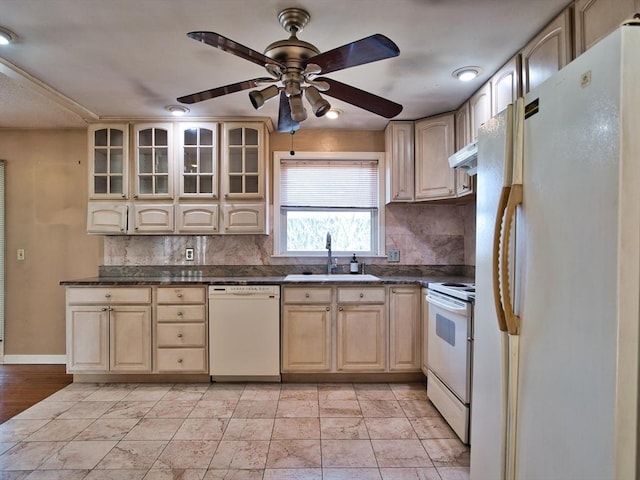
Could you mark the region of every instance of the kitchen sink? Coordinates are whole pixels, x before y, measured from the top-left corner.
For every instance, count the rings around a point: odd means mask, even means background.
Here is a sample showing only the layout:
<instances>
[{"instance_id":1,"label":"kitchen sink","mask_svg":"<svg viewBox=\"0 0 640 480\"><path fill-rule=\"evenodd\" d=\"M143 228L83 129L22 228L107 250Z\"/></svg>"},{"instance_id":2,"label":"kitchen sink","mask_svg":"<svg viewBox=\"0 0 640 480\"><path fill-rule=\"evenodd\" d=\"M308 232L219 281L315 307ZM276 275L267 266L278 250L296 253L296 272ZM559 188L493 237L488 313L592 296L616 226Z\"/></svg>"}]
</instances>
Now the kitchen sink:
<instances>
[{"instance_id":1,"label":"kitchen sink","mask_svg":"<svg viewBox=\"0 0 640 480\"><path fill-rule=\"evenodd\" d=\"M380 281L379 277L368 274L290 274L285 277L285 281L300 282L321 282L334 281L338 282L351 281L355 282L368 281Z\"/></svg>"}]
</instances>

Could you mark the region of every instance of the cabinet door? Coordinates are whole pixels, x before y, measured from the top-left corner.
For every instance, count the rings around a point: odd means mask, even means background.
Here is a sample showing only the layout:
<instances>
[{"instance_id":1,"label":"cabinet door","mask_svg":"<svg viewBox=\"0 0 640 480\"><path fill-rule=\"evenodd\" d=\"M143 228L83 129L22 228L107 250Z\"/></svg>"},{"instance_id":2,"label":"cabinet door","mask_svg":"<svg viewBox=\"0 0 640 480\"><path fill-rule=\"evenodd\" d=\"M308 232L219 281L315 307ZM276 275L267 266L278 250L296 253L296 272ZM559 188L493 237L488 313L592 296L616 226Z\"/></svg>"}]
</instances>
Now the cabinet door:
<instances>
[{"instance_id":1,"label":"cabinet door","mask_svg":"<svg viewBox=\"0 0 640 480\"><path fill-rule=\"evenodd\" d=\"M218 233L218 223L219 209L218 205L204 204L179 204L177 207L176 223L178 233L203 234L213 234Z\"/></svg>"},{"instance_id":2,"label":"cabinet door","mask_svg":"<svg viewBox=\"0 0 640 480\"><path fill-rule=\"evenodd\" d=\"M173 233L174 229L174 204L142 204L134 203L131 208L132 214L133 233L139 234L146 233Z\"/></svg>"},{"instance_id":3,"label":"cabinet door","mask_svg":"<svg viewBox=\"0 0 640 480\"><path fill-rule=\"evenodd\" d=\"M529 42L522 51L523 93L527 93L565 66L572 58L571 29L571 9L566 9Z\"/></svg>"},{"instance_id":4,"label":"cabinet door","mask_svg":"<svg viewBox=\"0 0 640 480\"><path fill-rule=\"evenodd\" d=\"M346 305L338 307L337 324L337 370L355 372L382 371L386 370L387 342L387 337L385 309L384 305Z\"/></svg>"},{"instance_id":5,"label":"cabinet door","mask_svg":"<svg viewBox=\"0 0 640 480\"><path fill-rule=\"evenodd\" d=\"M575 55L577 56L583 53L598 41L613 31L625 20L632 17L636 12L640 11L640 0L576 0L574 6L575 28Z\"/></svg>"},{"instance_id":6,"label":"cabinet door","mask_svg":"<svg viewBox=\"0 0 640 480\"><path fill-rule=\"evenodd\" d=\"M89 202L87 209L87 233L114 234L127 234L128 208L128 204L118 203Z\"/></svg>"},{"instance_id":7,"label":"cabinet door","mask_svg":"<svg viewBox=\"0 0 640 480\"><path fill-rule=\"evenodd\" d=\"M470 141L474 141L477 140L479 127L492 117L491 108L491 84L489 81L473 95L469 100L470 115L471 137Z\"/></svg>"},{"instance_id":8,"label":"cabinet door","mask_svg":"<svg viewBox=\"0 0 640 480\"><path fill-rule=\"evenodd\" d=\"M498 71L493 76L490 81L491 85L492 103L491 115L494 116L504 110L510 104L514 103L516 99L520 96L522 91L520 79L521 63L521 57L518 53Z\"/></svg>"},{"instance_id":9,"label":"cabinet door","mask_svg":"<svg viewBox=\"0 0 640 480\"><path fill-rule=\"evenodd\" d=\"M414 122L409 122L391 121L387 126L385 130L386 172L386 202L409 202L414 201Z\"/></svg>"},{"instance_id":10,"label":"cabinet door","mask_svg":"<svg viewBox=\"0 0 640 480\"><path fill-rule=\"evenodd\" d=\"M455 197L455 170L450 167L448 160L449 156L454 153L454 114L445 114L415 122L415 152L416 156L415 167L415 200L425 200Z\"/></svg>"},{"instance_id":11,"label":"cabinet door","mask_svg":"<svg viewBox=\"0 0 640 480\"><path fill-rule=\"evenodd\" d=\"M420 319L420 289L411 287L393 287L390 292L389 311L389 322L390 328L389 343L390 371L420 371Z\"/></svg>"},{"instance_id":12,"label":"cabinet door","mask_svg":"<svg viewBox=\"0 0 640 480\"><path fill-rule=\"evenodd\" d=\"M284 305L282 312L282 372L325 372L331 370L331 308L327 305Z\"/></svg>"},{"instance_id":13,"label":"cabinet door","mask_svg":"<svg viewBox=\"0 0 640 480\"><path fill-rule=\"evenodd\" d=\"M469 102L465 102L455 113L455 150L457 151L464 147L471 142L470 111ZM471 177L462 169L455 169L456 185L456 195L460 197L469 194L473 192L473 182Z\"/></svg>"},{"instance_id":14,"label":"cabinet door","mask_svg":"<svg viewBox=\"0 0 640 480\"><path fill-rule=\"evenodd\" d=\"M115 306L110 308L109 323L110 351L110 371L115 372L151 372L151 308L139 306Z\"/></svg>"},{"instance_id":15,"label":"cabinet door","mask_svg":"<svg viewBox=\"0 0 640 480\"><path fill-rule=\"evenodd\" d=\"M222 217L223 233L245 234L267 233L266 228L266 205L262 203L256 204L245 204L236 203L232 204L224 204L222 207Z\"/></svg>"},{"instance_id":16,"label":"cabinet door","mask_svg":"<svg viewBox=\"0 0 640 480\"><path fill-rule=\"evenodd\" d=\"M218 160L217 133L218 125L213 123L181 125L180 129L178 154L180 194L180 198L218 198Z\"/></svg>"},{"instance_id":17,"label":"cabinet door","mask_svg":"<svg viewBox=\"0 0 640 480\"><path fill-rule=\"evenodd\" d=\"M260 199L265 198L265 129L263 123L227 123L222 126L222 139L221 186L223 197L227 199Z\"/></svg>"},{"instance_id":18,"label":"cabinet door","mask_svg":"<svg viewBox=\"0 0 640 480\"><path fill-rule=\"evenodd\" d=\"M129 145L127 124L115 124L113 125L93 125L88 128L89 140L89 199L126 199L128 195L128 153Z\"/></svg>"},{"instance_id":19,"label":"cabinet door","mask_svg":"<svg viewBox=\"0 0 640 480\"><path fill-rule=\"evenodd\" d=\"M420 304L421 302L421 369L425 376L427 375L428 365L427 367L428 331L428 305L426 301L427 290L424 287L421 291Z\"/></svg>"},{"instance_id":20,"label":"cabinet door","mask_svg":"<svg viewBox=\"0 0 640 480\"><path fill-rule=\"evenodd\" d=\"M66 332L67 352L67 373L108 372L109 368L109 313L106 307L94 306L73 306L67 308Z\"/></svg>"},{"instance_id":21,"label":"cabinet door","mask_svg":"<svg viewBox=\"0 0 640 480\"><path fill-rule=\"evenodd\" d=\"M172 124L166 123L164 124L139 124L135 126L135 179L134 198L139 199L161 198L166 199L173 198L173 163L174 165L172 130Z\"/></svg>"}]
</instances>

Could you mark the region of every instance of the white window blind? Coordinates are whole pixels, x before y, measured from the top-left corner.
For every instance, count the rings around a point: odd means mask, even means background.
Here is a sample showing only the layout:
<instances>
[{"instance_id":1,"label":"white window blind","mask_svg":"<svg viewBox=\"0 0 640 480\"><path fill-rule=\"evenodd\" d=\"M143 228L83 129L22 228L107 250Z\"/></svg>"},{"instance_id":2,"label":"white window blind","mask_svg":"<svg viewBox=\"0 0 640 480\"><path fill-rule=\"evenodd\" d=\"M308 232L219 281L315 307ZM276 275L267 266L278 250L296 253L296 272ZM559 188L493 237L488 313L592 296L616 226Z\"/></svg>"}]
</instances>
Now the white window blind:
<instances>
[{"instance_id":1,"label":"white window blind","mask_svg":"<svg viewBox=\"0 0 640 480\"><path fill-rule=\"evenodd\" d=\"M280 166L280 207L314 207L329 208L333 207L378 208L378 168L377 161L353 161L349 160L315 161L283 160Z\"/></svg>"}]
</instances>

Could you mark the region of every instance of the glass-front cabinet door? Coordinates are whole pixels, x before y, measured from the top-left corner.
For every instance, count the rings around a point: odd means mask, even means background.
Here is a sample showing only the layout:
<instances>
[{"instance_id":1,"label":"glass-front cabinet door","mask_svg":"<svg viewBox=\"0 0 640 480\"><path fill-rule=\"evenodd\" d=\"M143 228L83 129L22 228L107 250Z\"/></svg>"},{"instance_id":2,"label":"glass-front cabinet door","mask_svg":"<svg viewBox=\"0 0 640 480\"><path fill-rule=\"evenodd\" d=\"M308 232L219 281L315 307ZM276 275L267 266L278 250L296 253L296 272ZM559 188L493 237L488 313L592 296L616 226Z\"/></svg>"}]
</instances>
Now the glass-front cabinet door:
<instances>
[{"instance_id":1,"label":"glass-front cabinet door","mask_svg":"<svg viewBox=\"0 0 640 480\"><path fill-rule=\"evenodd\" d=\"M221 184L222 192L225 198L246 199L264 198L264 125L260 123L228 123L223 125L222 166L222 180Z\"/></svg>"},{"instance_id":2,"label":"glass-front cabinet door","mask_svg":"<svg viewBox=\"0 0 640 480\"><path fill-rule=\"evenodd\" d=\"M172 186L173 159L172 124L139 124L135 126L135 189L134 198L173 198Z\"/></svg>"},{"instance_id":3,"label":"glass-front cabinet door","mask_svg":"<svg viewBox=\"0 0 640 480\"><path fill-rule=\"evenodd\" d=\"M93 125L89 127L89 157L90 161L89 176L89 196L93 199L126 199L128 195L128 125L124 124L112 125Z\"/></svg>"},{"instance_id":4,"label":"glass-front cabinet door","mask_svg":"<svg viewBox=\"0 0 640 480\"><path fill-rule=\"evenodd\" d=\"M217 123L206 123L204 124L189 124L180 126L180 147L178 151L180 169L180 198L218 198L218 174L217 167L218 163L217 146Z\"/></svg>"}]
</instances>

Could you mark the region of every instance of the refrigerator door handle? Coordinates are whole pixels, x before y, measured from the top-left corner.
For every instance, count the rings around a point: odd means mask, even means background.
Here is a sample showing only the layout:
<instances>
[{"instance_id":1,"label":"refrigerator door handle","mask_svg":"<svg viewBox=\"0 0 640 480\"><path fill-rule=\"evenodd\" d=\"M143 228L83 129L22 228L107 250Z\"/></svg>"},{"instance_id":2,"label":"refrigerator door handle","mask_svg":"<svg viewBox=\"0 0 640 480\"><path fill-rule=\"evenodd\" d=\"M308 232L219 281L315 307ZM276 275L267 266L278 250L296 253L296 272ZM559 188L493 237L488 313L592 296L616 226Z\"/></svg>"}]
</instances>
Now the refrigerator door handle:
<instances>
[{"instance_id":1,"label":"refrigerator door handle","mask_svg":"<svg viewBox=\"0 0 640 480\"><path fill-rule=\"evenodd\" d=\"M505 244L502 242L503 238L501 229L505 211L506 209L511 187L509 186L503 186L500 196L495 220L493 242L493 263L492 267L493 289L493 295L499 330L506 333L508 330L505 313L502 303L501 294L500 261L500 252L505 250Z\"/></svg>"},{"instance_id":2,"label":"refrigerator door handle","mask_svg":"<svg viewBox=\"0 0 640 480\"><path fill-rule=\"evenodd\" d=\"M504 311L506 319L507 328L509 335L519 335L520 319L515 313L512 298L512 290L509 286L509 251L508 246L510 243L512 224L515 217L517 205L522 204L523 194L523 187L521 183L512 185L507 203L503 233L503 247L501 253L501 263L500 282L504 303Z\"/></svg>"}]
</instances>

